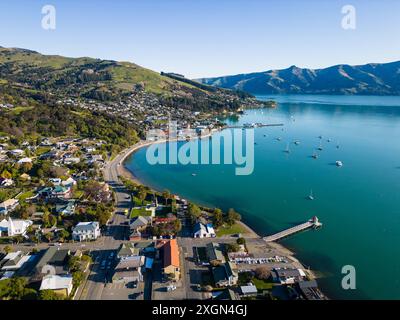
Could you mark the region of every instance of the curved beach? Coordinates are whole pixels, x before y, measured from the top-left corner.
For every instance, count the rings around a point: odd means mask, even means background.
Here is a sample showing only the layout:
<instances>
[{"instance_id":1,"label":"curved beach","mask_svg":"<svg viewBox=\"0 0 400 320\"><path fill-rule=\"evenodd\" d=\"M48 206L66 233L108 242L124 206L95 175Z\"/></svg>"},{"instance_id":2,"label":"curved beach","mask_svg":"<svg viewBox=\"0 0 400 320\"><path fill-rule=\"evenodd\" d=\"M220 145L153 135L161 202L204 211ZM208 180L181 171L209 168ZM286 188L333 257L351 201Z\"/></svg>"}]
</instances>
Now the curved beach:
<instances>
[{"instance_id":1,"label":"curved beach","mask_svg":"<svg viewBox=\"0 0 400 320\"><path fill-rule=\"evenodd\" d=\"M162 139L164 140L150 141L141 141L123 151L115 158L110 162L110 167L115 167L118 175L131 180L138 184L146 185L135 175L133 171L127 169L124 164L126 160L130 157L136 152L142 148L144 148L156 143L166 143L169 141L176 141L179 139L174 139L168 140ZM292 264L298 268L306 269L302 263L295 257L295 253L282 245L276 242L269 242L265 244L271 248L277 251L282 256L286 256L290 259ZM246 231L245 238L263 239L262 237L243 221L238 222ZM312 270L308 269L306 270L311 278L316 278L315 274ZM206 135L201 137L202 138L211 137L212 133ZM157 191L163 191L161 190L154 190ZM246 219L245 215L243 218ZM228 236L222 236L225 237L230 237Z\"/></svg>"}]
</instances>

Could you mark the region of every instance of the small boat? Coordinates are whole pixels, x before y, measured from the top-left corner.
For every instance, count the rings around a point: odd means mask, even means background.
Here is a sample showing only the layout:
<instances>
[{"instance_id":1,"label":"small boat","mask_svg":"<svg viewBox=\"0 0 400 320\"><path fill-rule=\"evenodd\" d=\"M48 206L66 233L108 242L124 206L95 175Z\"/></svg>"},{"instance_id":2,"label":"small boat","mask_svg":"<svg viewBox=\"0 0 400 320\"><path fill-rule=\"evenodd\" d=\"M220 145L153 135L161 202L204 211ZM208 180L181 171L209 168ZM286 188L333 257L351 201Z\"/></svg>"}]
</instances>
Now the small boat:
<instances>
[{"instance_id":1,"label":"small boat","mask_svg":"<svg viewBox=\"0 0 400 320\"><path fill-rule=\"evenodd\" d=\"M301 143L299 142L301 141L298 140L294 141L295 146L296 145L299 145Z\"/></svg>"},{"instance_id":2,"label":"small boat","mask_svg":"<svg viewBox=\"0 0 400 320\"><path fill-rule=\"evenodd\" d=\"M265 134L262 136L266 137L268 135Z\"/></svg>"},{"instance_id":3,"label":"small boat","mask_svg":"<svg viewBox=\"0 0 400 320\"><path fill-rule=\"evenodd\" d=\"M318 138L321 139L323 138L321 134Z\"/></svg>"},{"instance_id":4,"label":"small boat","mask_svg":"<svg viewBox=\"0 0 400 320\"><path fill-rule=\"evenodd\" d=\"M285 151L286 153L290 153L289 143L288 143L286 148Z\"/></svg>"},{"instance_id":5,"label":"small boat","mask_svg":"<svg viewBox=\"0 0 400 320\"><path fill-rule=\"evenodd\" d=\"M311 189L310 195L308 197L309 200L314 200L313 192Z\"/></svg>"},{"instance_id":6,"label":"small boat","mask_svg":"<svg viewBox=\"0 0 400 320\"><path fill-rule=\"evenodd\" d=\"M344 165L343 164L342 161L336 161L336 166L340 167Z\"/></svg>"},{"instance_id":7,"label":"small boat","mask_svg":"<svg viewBox=\"0 0 400 320\"><path fill-rule=\"evenodd\" d=\"M331 142L331 139L327 139L327 142Z\"/></svg>"},{"instance_id":8,"label":"small boat","mask_svg":"<svg viewBox=\"0 0 400 320\"><path fill-rule=\"evenodd\" d=\"M281 141L283 139L279 137L275 139L277 139L277 141Z\"/></svg>"},{"instance_id":9,"label":"small boat","mask_svg":"<svg viewBox=\"0 0 400 320\"><path fill-rule=\"evenodd\" d=\"M318 148L319 151L322 151L323 150L322 145L321 143Z\"/></svg>"},{"instance_id":10,"label":"small boat","mask_svg":"<svg viewBox=\"0 0 400 320\"><path fill-rule=\"evenodd\" d=\"M192 173L192 176L196 176L196 174L194 173Z\"/></svg>"},{"instance_id":11,"label":"small boat","mask_svg":"<svg viewBox=\"0 0 400 320\"><path fill-rule=\"evenodd\" d=\"M318 157L317 153L314 152L312 156L312 158L317 159Z\"/></svg>"}]
</instances>

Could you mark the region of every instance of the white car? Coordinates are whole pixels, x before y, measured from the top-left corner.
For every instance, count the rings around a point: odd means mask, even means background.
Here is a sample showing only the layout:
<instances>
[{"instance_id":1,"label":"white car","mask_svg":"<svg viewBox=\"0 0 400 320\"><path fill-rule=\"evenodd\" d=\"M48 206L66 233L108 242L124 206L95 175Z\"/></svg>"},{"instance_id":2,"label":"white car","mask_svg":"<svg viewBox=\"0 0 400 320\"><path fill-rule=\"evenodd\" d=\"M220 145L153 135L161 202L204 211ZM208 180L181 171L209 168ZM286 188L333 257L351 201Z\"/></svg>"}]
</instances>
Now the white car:
<instances>
[{"instance_id":1,"label":"white car","mask_svg":"<svg viewBox=\"0 0 400 320\"><path fill-rule=\"evenodd\" d=\"M173 285L171 285L167 287L167 290L168 292L173 291L177 289L177 287Z\"/></svg>"}]
</instances>

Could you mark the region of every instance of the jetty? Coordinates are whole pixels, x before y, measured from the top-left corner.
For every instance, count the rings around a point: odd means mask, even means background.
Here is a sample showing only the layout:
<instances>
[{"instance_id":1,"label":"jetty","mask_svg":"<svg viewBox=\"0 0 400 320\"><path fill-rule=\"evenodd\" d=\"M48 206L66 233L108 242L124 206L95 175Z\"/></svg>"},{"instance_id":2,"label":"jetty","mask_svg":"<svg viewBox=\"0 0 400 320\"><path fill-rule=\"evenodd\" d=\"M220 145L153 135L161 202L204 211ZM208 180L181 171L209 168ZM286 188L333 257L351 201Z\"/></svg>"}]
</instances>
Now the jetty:
<instances>
[{"instance_id":1,"label":"jetty","mask_svg":"<svg viewBox=\"0 0 400 320\"><path fill-rule=\"evenodd\" d=\"M260 123L251 123L253 124L235 125L229 125L225 127L228 128L254 128L267 127L284 126L284 124L282 123L272 123L268 124Z\"/></svg>"},{"instance_id":2,"label":"jetty","mask_svg":"<svg viewBox=\"0 0 400 320\"><path fill-rule=\"evenodd\" d=\"M318 217L314 216L314 217L306 222L290 228L277 233L269 236L263 237L263 240L267 242L271 242L281 240L279 239L285 238L293 234L309 229L314 229L318 228L322 226L322 222L319 222Z\"/></svg>"}]
</instances>

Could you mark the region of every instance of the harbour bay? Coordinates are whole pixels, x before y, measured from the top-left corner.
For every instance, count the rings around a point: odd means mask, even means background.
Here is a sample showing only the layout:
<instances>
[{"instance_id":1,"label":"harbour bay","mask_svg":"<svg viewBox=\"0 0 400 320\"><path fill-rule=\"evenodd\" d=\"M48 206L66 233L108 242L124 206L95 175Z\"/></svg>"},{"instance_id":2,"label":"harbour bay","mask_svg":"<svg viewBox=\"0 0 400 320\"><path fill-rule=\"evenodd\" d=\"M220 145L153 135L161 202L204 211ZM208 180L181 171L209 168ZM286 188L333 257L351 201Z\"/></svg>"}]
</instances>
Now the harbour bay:
<instances>
[{"instance_id":1,"label":"harbour bay","mask_svg":"<svg viewBox=\"0 0 400 320\"><path fill-rule=\"evenodd\" d=\"M400 281L396 275L400 268L400 196L399 192L400 182L400 97L342 96L263 96L258 99L274 99L279 103L276 109L247 110L240 118L226 118L226 123L233 125L241 125L247 123L283 123L284 127L270 127L256 128L254 149L255 161L253 174L246 176L235 176L235 165L149 165L146 160L146 149L140 149L127 160L125 165L140 181L158 190L167 189L200 204L227 209L231 207L241 213L245 222L261 235L268 235L304 221L315 215L324 223L320 230L303 232L282 241L284 245L294 250L302 262L320 274L319 282L323 290L332 298L400 299ZM343 290L341 286L342 275L341 270L344 265L352 265L356 268L357 290ZM343 167L337 167L336 161L343 161ZM314 200L307 199L312 189ZM319 154L317 160L312 157L313 153ZM290 152L286 152L288 144Z\"/></svg>"}]
</instances>

